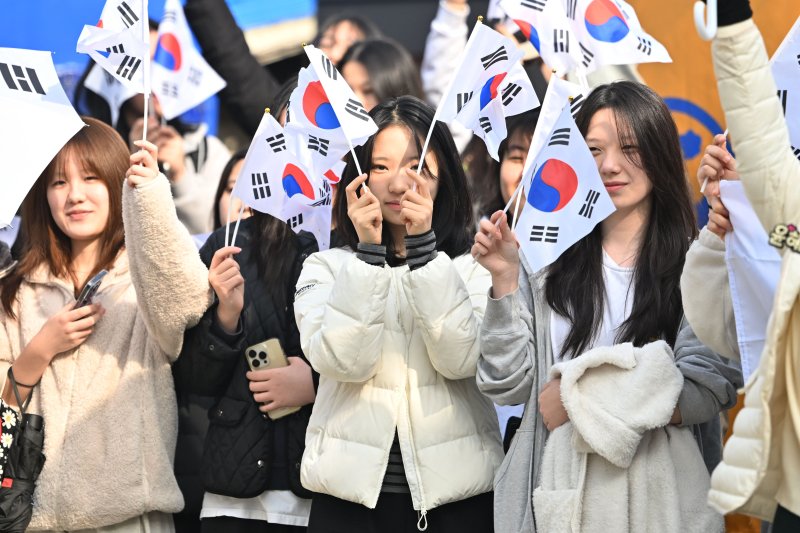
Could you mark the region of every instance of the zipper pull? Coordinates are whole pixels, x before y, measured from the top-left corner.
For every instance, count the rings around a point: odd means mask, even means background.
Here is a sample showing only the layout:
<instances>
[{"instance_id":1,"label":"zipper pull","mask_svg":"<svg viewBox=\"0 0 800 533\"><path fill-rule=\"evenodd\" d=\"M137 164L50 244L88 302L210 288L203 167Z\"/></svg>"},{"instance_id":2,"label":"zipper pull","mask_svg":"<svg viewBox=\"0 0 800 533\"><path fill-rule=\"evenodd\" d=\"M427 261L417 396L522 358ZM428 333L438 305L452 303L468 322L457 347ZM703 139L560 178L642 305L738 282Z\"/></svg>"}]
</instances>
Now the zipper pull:
<instances>
[{"instance_id":1,"label":"zipper pull","mask_svg":"<svg viewBox=\"0 0 800 533\"><path fill-rule=\"evenodd\" d=\"M418 511L418 518L417 527L418 531L426 531L428 526L427 519L427 510L423 509L424 510Z\"/></svg>"}]
</instances>

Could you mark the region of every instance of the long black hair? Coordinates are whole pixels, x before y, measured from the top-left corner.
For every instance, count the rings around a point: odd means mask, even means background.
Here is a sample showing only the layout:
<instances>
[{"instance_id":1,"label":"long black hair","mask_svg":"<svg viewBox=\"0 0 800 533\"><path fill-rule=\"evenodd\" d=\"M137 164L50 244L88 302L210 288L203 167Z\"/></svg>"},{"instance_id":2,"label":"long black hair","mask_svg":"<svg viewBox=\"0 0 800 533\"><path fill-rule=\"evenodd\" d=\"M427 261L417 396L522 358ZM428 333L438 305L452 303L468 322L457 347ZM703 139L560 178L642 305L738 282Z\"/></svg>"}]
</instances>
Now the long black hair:
<instances>
[{"instance_id":1,"label":"long black hair","mask_svg":"<svg viewBox=\"0 0 800 533\"><path fill-rule=\"evenodd\" d=\"M471 246L474 227L470 196L465 176L458 153L448 129L442 122L436 121L427 151L435 156L438 168L438 176L433 176L438 182L438 191L434 202L432 224L437 240L436 248L452 258L466 253ZM384 129L395 124L409 128L416 142L418 153L421 153L422 144L433 121L434 111L428 104L413 96L402 96L385 101L369 112L378 127L378 133L369 138L364 145L355 149L362 170L369 175L372 167L372 152L376 136ZM359 175L350 154L341 182L337 188L333 217L341 241L355 251L358 243L358 236L347 212L346 187ZM384 224L382 241L392 253L395 247L387 224ZM422 173L428 177L432 176L425 164Z\"/></svg>"},{"instance_id":2,"label":"long black hair","mask_svg":"<svg viewBox=\"0 0 800 533\"><path fill-rule=\"evenodd\" d=\"M389 98L410 95L422 99L424 96L418 68L410 54L402 45L388 38L371 38L354 43L348 49L337 66L341 72L347 63L352 61L362 64L369 76L369 84L376 97L377 101L381 102Z\"/></svg>"},{"instance_id":3,"label":"long black hair","mask_svg":"<svg viewBox=\"0 0 800 533\"><path fill-rule=\"evenodd\" d=\"M644 85L627 80L599 86L591 92L576 118L577 127L585 137L592 117L601 109L611 109L616 119L620 145L634 145L637 153L628 160L642 169L652 184L650 195L651 207L633 273L634 297L631 313L619 328L615 340L640 346L657 339L663 339L673 346L683 313L679 281L690 242L697 236L695 216L680 147L678 131L666 105L656 93ZM571 327L561 351L562 356L578 356L590 346L601 324L606 296L602 268L602 229L599 223L591 233L573 245L550 266L546 274L545 295L550 308L570 321Z\"/></svg>"}]
</instances>

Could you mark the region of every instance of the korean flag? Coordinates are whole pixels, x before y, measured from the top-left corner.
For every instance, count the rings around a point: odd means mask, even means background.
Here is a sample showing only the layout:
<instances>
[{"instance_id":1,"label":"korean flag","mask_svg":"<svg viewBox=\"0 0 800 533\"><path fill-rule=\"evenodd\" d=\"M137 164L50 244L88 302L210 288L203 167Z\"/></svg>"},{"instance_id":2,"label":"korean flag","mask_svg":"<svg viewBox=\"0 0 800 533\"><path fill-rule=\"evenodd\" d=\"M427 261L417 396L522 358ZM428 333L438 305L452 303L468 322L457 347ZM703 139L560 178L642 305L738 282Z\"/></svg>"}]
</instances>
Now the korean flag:
<instances>
[{"instance_id":1,"label":"korean flag","mask_svg":"<svg viewBox=\"0 0 800 533\"><path fill-rule=\"evenodd\" d=\"M771 68L777 89L777 95L781 103L788 128L793 153L800 160L800 19L799 17L771 59Z\"/></svg>"},{"instance_id":2,"label":"korean flag","mask_svg":"<svg viewBox=\"0 0 800 533\"><path fill-rule=\"evenodd\" d=\"M615 208L604 186L595 162L572 117L571 110L567 104L563 110L544 147L529 170L523 177L525 184L525 203L514 230L521 248L533 270L537 271L553 262L568 248L593 230L594 226L613 212Z\"/></svg>"}]
</instances>

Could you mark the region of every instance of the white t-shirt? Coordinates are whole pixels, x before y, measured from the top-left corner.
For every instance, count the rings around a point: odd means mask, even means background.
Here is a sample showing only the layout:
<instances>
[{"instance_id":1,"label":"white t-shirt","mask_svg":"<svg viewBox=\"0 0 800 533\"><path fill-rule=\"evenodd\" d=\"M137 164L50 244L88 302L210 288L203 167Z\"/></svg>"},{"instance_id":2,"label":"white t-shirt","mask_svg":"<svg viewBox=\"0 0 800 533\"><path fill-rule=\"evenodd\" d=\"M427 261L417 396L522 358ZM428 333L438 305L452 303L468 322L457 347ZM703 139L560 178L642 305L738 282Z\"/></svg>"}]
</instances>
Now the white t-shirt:
<instances>
[{"instance_id":1,"label":"white t-shirt","mask_svg":"<svg viewBox=\"0 0 800 533\"><path fill-rule=\"evenodd\" d=\"M631 313L634 296L633 275L634 267L619 267L603 249L603 276L605 284L605 293L603 318L596 336L587 349L599 346L612 346L617 343L615 339L620 326ZM572 325L566 319L557 313L551 312L551 339L554 362L561 361L561 350Z\"/></svg>"},{"instance_id":2,"label":"white t-shirt","mask_svg":"<svg viewBox=\"0 0 800 533\"><path fill-rule=\"evenodd\" d=\"M223 516L253 520L261 520L269 523L293 526L307 527L310 512L311 500L300 498L288 490L270 490L252 498L236 498L205 492L200 518L209 518Z\"/></svg>"}]
</instances>

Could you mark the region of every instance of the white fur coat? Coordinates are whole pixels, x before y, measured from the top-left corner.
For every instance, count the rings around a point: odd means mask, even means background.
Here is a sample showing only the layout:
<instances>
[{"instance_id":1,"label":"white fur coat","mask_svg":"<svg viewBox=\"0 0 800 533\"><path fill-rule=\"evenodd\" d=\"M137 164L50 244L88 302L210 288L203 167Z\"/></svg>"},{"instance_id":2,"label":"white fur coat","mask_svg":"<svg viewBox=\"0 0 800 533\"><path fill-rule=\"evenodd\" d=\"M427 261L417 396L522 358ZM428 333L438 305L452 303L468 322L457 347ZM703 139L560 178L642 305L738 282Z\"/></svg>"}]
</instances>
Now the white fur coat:
<instances>
[{"instance_id":1,"label":"white fur coat","mask_svg":"<svg viewBox=\"0 0 800 533\"><path fill-rule=\"evenodd\" d=\"M608 532L709 533L723 531L722 517L707 506L705 499L709 486L709 476L696 443L689 428L668 425L683 385L683 376L674 364L672 351L664 341L658 341L637 349L628 343L608 347L598 347L574 359L554 365L550 377L561 377L561 396L570 421L552 432L546 444L539 485L534 492L533 500L537 530L549 533Z\"/></svg>"}]
</instances>

